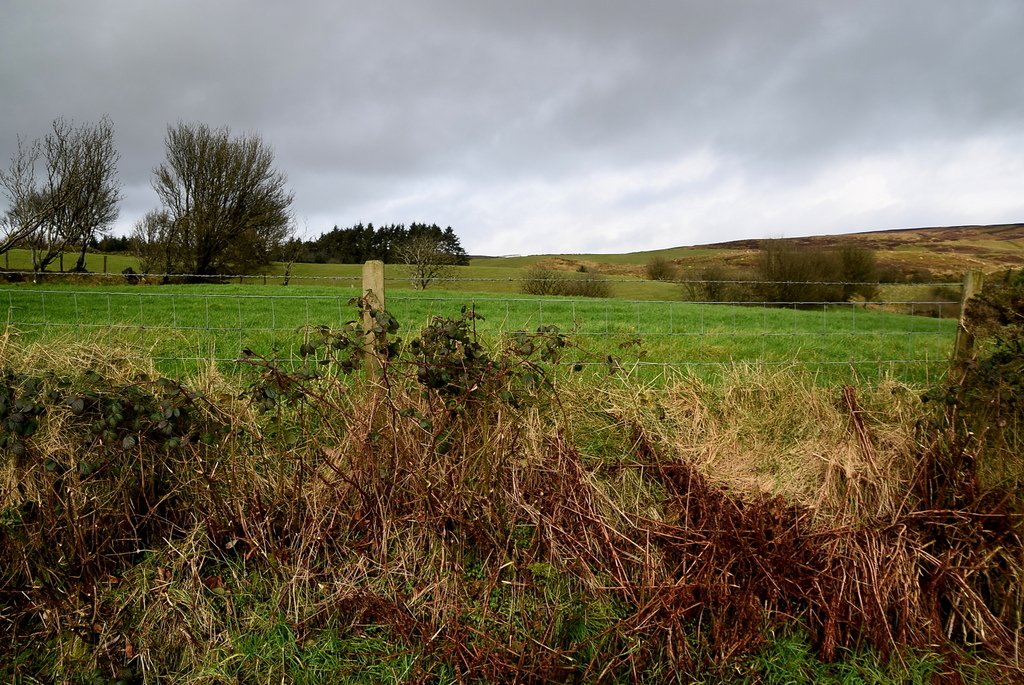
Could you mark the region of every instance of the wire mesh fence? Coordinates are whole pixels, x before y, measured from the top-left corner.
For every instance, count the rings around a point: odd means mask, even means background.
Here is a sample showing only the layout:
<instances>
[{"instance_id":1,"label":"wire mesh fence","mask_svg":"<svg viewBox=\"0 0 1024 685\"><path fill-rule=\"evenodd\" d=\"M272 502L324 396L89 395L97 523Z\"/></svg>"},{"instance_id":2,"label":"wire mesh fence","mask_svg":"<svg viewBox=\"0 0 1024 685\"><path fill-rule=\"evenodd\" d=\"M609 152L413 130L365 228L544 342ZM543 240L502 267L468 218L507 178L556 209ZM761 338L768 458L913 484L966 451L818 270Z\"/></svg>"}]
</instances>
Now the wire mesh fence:
<instances>
[{"instance_id":1,"label":"wire mesh fence","mask_svg":"<svg viewBox=\"0 0 1024 685\"><path fill-rule=\"evenodd\" d=\"M554 326L575 343L565 361L604 372L610 365L649 375L682 372L709 374L734 365L800 366L811 369L828 382L870 382L889 376L911 383L932 383L945 372L953 347L959 303L947 300L901 298L853 302L780 302L644 300L516 296L481 293L465 294L443 290L416 291L402 288L408 281L389 278L386 307L401 323L400 337L411 340L432 317L459 317L467 308L481 317L473 321L479 335L496 346L510 333ZM282 286L251 279L217 284L130 285L121 274L119 284L77 283L12 284L0 289L0 305L6 306L6 332L20 342L74 340L105 345L112 355L150 358L163 374L183 376L211 363L230 375L242 349L300 364L299 347L316 326L338 327L358 316L351 300L362 293L359 277L337 277L317 286ZM928 293L919 288L909 294Z\"/></svg>"}]
</instances>

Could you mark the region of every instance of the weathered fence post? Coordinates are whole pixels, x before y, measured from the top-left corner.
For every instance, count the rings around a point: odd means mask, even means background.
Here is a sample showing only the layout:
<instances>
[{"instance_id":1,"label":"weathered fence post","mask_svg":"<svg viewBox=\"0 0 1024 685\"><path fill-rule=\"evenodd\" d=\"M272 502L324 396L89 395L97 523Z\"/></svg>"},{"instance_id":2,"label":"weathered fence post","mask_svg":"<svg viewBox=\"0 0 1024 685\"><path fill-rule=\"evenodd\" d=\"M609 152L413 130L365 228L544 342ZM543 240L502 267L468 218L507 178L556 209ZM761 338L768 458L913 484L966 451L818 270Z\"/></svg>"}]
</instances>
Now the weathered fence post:
<instances>
[{"instance_id":1,"label":"weathered fence post","mask_svg":"<svg viewBox=\"0 0 1024 685\"><path fill-rule=\"evenodd\" d=\"M968 301L982 290L984 283L984 275L982 271L973 270L966 272L962 289L961 305L954 351L954 363L959 364L969 359L972 353L974 341L974 335L966 328L965 317Z\"/></svg>"},{"instance_id":2,"label":"weathered fence post","mask_svg":"<svg viewBox=\"0 0 1024 685\"><path fill-rule=\"evenodd\" d=\"M364 335L364 349L363 354L367 380L376 379L380 372L381 364L373 349L376 337L373 331L375 323L368 309L384 310L385 306L384 261L372 260L364 263L362 271L362 296L367 306L362 313L362 328Z\"/></svg>"}]
</instances>

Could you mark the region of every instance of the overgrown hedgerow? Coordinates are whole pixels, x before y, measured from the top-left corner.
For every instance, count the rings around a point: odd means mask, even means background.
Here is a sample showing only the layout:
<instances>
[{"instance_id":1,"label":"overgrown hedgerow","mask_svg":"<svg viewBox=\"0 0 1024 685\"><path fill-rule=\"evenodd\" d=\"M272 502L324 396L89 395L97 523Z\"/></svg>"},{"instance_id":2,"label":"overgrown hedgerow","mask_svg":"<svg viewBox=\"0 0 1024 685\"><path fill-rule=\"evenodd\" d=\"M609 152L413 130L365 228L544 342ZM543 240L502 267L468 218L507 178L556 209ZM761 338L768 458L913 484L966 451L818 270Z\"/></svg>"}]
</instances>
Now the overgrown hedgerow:
<instances>
[{"instance_id":1,"label":"overgrown hedgerow","mask_svg":"<svg viewBox=\"0 0 1024 685\"><path fill-rule=\"evenodd\" d=\"M932 674L980 658L993 681L1019 678L1022 547L1017 502L1009 491L993 489L968 468L981 444L963 440L953 424L913 425L926 414L906 387L828 390L790 373L749 375L718 387L682 378L661 392L638 388L618 372L604 380L575 380L560 362L571 346L554 328L510 336L498 349L484 349L473 332L474 314L435 319L408 345L396 340L390 317L369 309L383 366L375 381L357 381L364 341L357 327L307 330L300 369L250 350L241 361L252 373L244 394L189 390L188 383L24 369L10 350L1 437L6 449L0 519L0 624L5 628L0 672L10 680L89 682L551 682L729 682L769 677L769 636L806 635L824 674L830 661L882 654L873 662L896 682L912 663ZM944 662L920 658L938 648Z\"/></svg>"}]
</instances>

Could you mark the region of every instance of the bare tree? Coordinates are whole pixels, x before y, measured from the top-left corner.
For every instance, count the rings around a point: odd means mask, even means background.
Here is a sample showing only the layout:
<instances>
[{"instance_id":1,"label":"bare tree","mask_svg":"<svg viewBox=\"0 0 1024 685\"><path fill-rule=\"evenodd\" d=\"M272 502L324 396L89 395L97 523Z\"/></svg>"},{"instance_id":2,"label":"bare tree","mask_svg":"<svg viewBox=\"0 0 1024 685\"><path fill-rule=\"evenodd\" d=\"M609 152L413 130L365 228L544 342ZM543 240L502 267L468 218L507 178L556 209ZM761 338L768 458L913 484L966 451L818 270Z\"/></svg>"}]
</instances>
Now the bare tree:
<instances>
[{"instance_id":1,"label":"bare tree","mask_svg":"<svg viewBox=\"0 0 1024 685\"><path fill-rule=\"evenodd\" d=\"M130 249L138 259L142 273L162 274L164 283L169 282L169 275L182 272L181 262L175 246L174 225L166 211L155 210L147 213L135 226L130 241Z\"/></svg>"},{"instance_id":2,"label":"bare tree","mask_svg":"<svg viewBox=\"0 0 1024 685\"><path fill-rule=\"evenodd\" d=\"M783 240L768 240L761 243L757 268L761 282L756 287L761 299L771 302L788 303L808 303L848 301L855 295L860 295L867 301L877 296L878 271L875 253L868 248L856 245L843 246L837 251L810 246L802 247Z\"/></svg>"},{"instance_id":3,"label":"bare tree","mask_svg":"<svg viewBox=\"0 0 1024 685\"><path fill-rule=\"evenodd\" d=\"M202 276L233 273L250 273L271 262L273 254L290 233L292 221L289 209L294 196L286 190L287 177L273 168L274 153L255 133L232 138L228 128L213 129L206 125L180 123L167 128L166 146L167 160L154 170L153 186L163 205L162 209L148 215L134 230L136 250L140 255L163 255L157 262L164 274L176 270Z\"/></svg>"},{"instance_id":4,"label":"bare tree","mask_svg":"<svg viewBox=\"0 0 1024 685\"><path fill-rule=\"evenodd\" d=\"M113 145L113 125L109 117L104 117L97 125L86 124L76 131L65 127L66 136L54 136L52 140L58 160L63 160L62 179L79 178L61 190L70 193L60 204L64 210L58 220L65 225L65 234L70 237L70 244L79 244L79 254L74 270L84 272L87 247L100 235L115 222L119 214L118 204L122 198L120 182L116 178L119 155Z\"/></svg>"},{"instance_id":5,"label":"bare tree","mask_svg":"<svg viewBox=\"0 0 1024 685\"><path fill-rule=\"evenodd\" d=\"M440 238L428 233L422 233L411 237L397 246L395 250L400 260L407 266L411 283L414 289L425 290L433 280L450 278L454 275L455 267L458 261L458 256L446 251Z\"/></svg>"},{"instance_id":6,"label":"bare tree","mask_svg":"<svg viewBox=\"0 0 1024 685\"><path fill-rule=\"evenodd\" d=\"M1 221L3 233L0 239L0 253L4 253L26 240L30 236L37 232L46 220L46 213L42 195L37 186L35 166L40 154L40 147L38 141L29 144L19 137L18 150L12 158L8 171L0 171L0 183L9 201L9 206Z\"/></svg>"},{"instance_id":7,"label":"bare tree","mask_svg":"<svg viewBox=\"0 0 1024 685\"><path fill-rule=\"evenodd\" d=\"M43 140L27 144L21 139L8 171L0 173L0 184L11 203L3 221L4 229L0 244L0 253L25 242L32 250L34 271L42 271L73 244L81 248L75 270L84 270L86 250L90 241L116 220L121 196L116 171L119 156L113 145L113 124L107 116L99 122L76 127L62 119L54 120L51 132ZM44 177L37 174L37 163L45 161Z\"/></svg>"},{"instance_id":8,"label":"bare tree","mask_svg":"<svg viewBox=\"0 0 1024 685\"><path fill-rule=\"evenodd\" d=\"M838 256L833 252L813 247L803 247L786 240L774 239L760 242L757 270L760 281L755 287L761 300L769 302L792 304L804 304L842 301L842 286L838 284L841 269Z\"/></svg>"},{"instance_id":9,"label":"bare tree","mask_svg":"<svg viewBox=\"0 0 1024 685\"><path fill-rule=\"evenodd\" d=\"M285 267L282 285L286 286L289 285L294 265L305 250L305 244L302 239L298 237L293 229L281 245L279 255L280 260L285 263ZM305 229L308 233L308 222Z\"/></svg>"}]
</instances>

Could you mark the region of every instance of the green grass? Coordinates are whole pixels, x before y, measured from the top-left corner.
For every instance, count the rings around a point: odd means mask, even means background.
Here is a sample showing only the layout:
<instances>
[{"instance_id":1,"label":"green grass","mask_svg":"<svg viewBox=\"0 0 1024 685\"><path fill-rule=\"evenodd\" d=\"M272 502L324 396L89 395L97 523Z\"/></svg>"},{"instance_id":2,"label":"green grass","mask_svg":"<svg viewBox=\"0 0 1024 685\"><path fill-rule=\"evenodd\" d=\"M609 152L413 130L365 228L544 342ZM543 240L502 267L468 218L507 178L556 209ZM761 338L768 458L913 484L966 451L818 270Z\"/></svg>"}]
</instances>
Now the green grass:
<instances>
[{"instance_id":1,"label":"green grass","mask_svg":"<svg viewBox=\"0 0 1024 685\"><path fill-rule=\"evenodd\" d=\"M819 371L827 382L849 382L895 375L909 382L933 382L942 372L956 330L953 322L903 315L909 308L901 304L869 309L842 304L798 309L687 303L683 285L617 275L609 278L613 298L601 300L540 298L520 294L527 267L542 257L476 259L468 266L455 268L452 280L436 281L428 291L410 290L405 266L386 265L389 308L403 325L408 338L433 315L455 315L463 305L473 304L485 318L478 327L496 343L495 333L553 325L577 338L594 355L635 360L642 350L644 363L704 372L729 363L806 364ZM244 348L294 357L302 338L295 330L306 324L335 326L355 316L347 302L360 292L362 265L293 264L289 287L283 287L285 264L274 264L263 274L232 279L229 284L154 286L110 285L93 276L83 276L78 283L59 284L60 275L48 276L43 285L14 284L0 291L0 307L7 307L6 320L26 339L58 336L114 340L157 358L168 374L193 369L201 360L214 358L226 365ZM597 259L616 264L643 264L653 256L681 257L717 254L723 251L696 247L619 255L566 255L578 259ZM88 255L87 269L118 273L129 267L138 270L138 262L128 255ZM884 299L933 298L928 288L894 285L883 290ZM13 250L4 256L11 269L30 269L29 251ZM639 337L643 350L631 344ZM647 376L658 373L646 366Z\"/></svg>"},{"instance_id":2,"label":"green grass","mask_svg":"<svg viewBox=\"0 0 1024 685\"><path fill-rule=\"evenodd\" d=\"M797 628L784 633L773 634L763 648L737 668L744 675L721 680L727 682L772 685L881 685L896 683L907 685L929 685L942 677L959 678L952 681L979 685L994 684L992 678L980 669L965 665L950 667L944 664L940 654L910 651L885 659L872 650L840 650L840 658L832 663L823 662L816 655L807 635Z\"/></svg>"},{"instance_id":3,"label":"green grass","mask_svg":"<svg viewBox=\"0 0 1024 685\"><path fill-rule=\"evenodd\" d=\"M450 277L432 282L429 287L430 293L438 290L460 293L483 293L517 295L522 293L522 281L528 277L527 269L511 266L480 266L475 261L468 266L454 267ZM627 275L602 276L598 275L593 277L609 279L613 297L618 299L659 300L682 301L685 296L684 287L678 284L651 281ZM360 283L362 265L294 264L292 271L292 284L306 286L346 286ZM276 264L264 275L236 279L239 284L276 285L283 283L284 265ZM385 276L389 289L405 289L410 287L407 268L402 265L385 265Z\"/></svg>"},{"instance_id":4,"label":"green grass","mask_svg":"<svg viewBox=\"0 0 1024 685\"><path fill-rule=\"evenodd\" d=\"M138 270L139 266L137 259L125 253L118 253L106 255L89 252L86 257L86 269L91 272L98 273L120 273L128 267ZM13 249L4 253L0 263L5 269L16 271L32 271L31 251L23 249ZM70 269L76 264L78 255L73 253L66 253L63 258L63 264L66 269ZM55 261L51 266L51 271L57 271L60 267L60 261Z\"/></svg>"},{"instance_id":5,"label":"green grass","mask_svg":"<svg viewBox=\"0 0 1024 685\"><path fill-rule=\"evenodd\" d=\"M520 294L522 282L527 276L528 266L542 258L533 257L516 260L473 260L469 266L454 267L450 278L433 282L430 287L455 292L485 292L501 294ZM360 284L362 269L361 264L326 264L296 263L291 266L290 285L322 287L348 287ZM617 275L610 278L613 297L628 299L648 299L681 300L685 297L683 288L676 284L652 282L635 277ZM121 274L127 267L139 272L140 268L137 258L122 254L102 255L90 253L87 257L86 269L95 274ZM287 265L275 262L262 273L229 279L231 283L243 285L283 285ZM407 268L403 265L389 264L384 269L389 288L410 288ZM16 271L31 271L31 258L28 250L12 250L5 254L5 268ZM52 281L66 278L55 269L46 278ZM74 265L75 258L67 254L64 265L68 268ZM100 276L85 276L91 281L97 281Z\"/></svg>"},{"instance_id":6,"label":"green grass","mask_svg":"<svg viewBox=\"0 0 1024 685\"><path fill-rule=\"evenodd\" d=\"M388 308L402 325L401 337L409 339L433 316L457 316L463 306L473 307L483 318L476 327L494 345L502 333L554 325L573 336L590 355L570 359L586 363L611 356L648 365L667 365L695 370L731 363L806 364L839 383L894 374L912 382L932 382L948 360L956 322L868 309L852 305L827 305L808 309L698 304L668 301L572 300L441 290L419 291L395 288L388 291ZM340 281L334 286L278 286L216 285L121 286L13 284L0 289L0 302L9 330L17 330L23 340L69 338L117 340L169 364L166 373L211 357L229 365L245 346L267 356L275 351L293 357L303 340L299 328L309 325L339 326L357 316L349 301L359 294L358 281Z\"/></svg>"}]
</instances>

